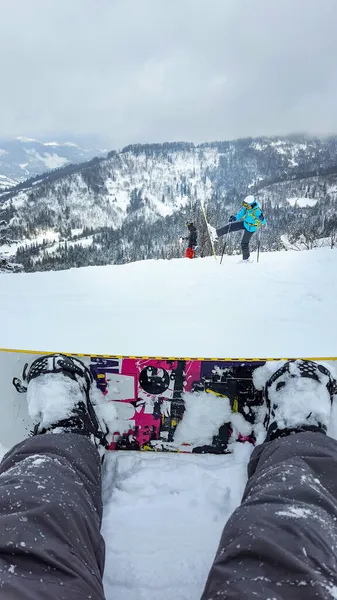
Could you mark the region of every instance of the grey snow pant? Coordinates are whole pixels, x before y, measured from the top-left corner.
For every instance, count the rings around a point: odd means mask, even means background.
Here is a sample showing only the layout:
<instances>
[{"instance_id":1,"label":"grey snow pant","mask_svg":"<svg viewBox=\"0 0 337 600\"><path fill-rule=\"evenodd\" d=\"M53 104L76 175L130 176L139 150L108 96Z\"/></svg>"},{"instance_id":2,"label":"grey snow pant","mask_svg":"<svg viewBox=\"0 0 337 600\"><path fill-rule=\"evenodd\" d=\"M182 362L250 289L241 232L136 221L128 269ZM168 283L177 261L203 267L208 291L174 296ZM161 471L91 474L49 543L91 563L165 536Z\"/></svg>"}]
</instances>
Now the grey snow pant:
<instances>
[{"instance_id":1,"label":"grey snow pant","mask_svg":"<svg viewBox=\"0 0 337 600\"><path fill-rule=\"evenodd\" d=\"M337 442L321 433L303 432L278 439L258 446L253 452L248 469L249 478L240 507L236 510L225 526L216 557L201 600L244 600L248 599L265 600L330 600L337 597Z\"/></svg>"},{"instance_id":2,"label":"grey snow pant","mask_svg":"<svg viewBox=\"0 0 337 600\"><path fill-rule=\"evenodd\" d=\"M14 447L4 458L0 466L0 600L104 600L102 577L104 565L105 546L100 531L102 513L100 459L96 448L87 437L72 433L39 435L28 439Z\"/></svg>"},{"instance_id":3,"label":"grey snow pant","mask_svg":"<svg viewBox=\"0 0 337 600\"><path fill-rule=\"evenodd\" d=\"M250 256L249 245L251 238L254 232L249 232L244 226L243 220L238 222L232 222L216 230L217 236L220 237L229 233L243 230L244 232L243 236L241 241L242 255L243 260L247 260Z\"/></svg>"}]
</instances>

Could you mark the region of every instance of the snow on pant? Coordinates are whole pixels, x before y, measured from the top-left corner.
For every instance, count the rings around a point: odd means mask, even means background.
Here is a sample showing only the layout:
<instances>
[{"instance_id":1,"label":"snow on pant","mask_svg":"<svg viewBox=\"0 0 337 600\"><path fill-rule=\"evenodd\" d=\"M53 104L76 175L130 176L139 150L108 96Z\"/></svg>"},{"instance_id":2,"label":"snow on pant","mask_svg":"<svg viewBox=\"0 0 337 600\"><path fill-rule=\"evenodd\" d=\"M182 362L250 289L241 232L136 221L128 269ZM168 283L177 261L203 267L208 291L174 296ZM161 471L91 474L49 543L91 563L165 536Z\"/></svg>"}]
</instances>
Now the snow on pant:
<instances>
[{"instance_id":1,"label":"snow on pant","mask_svg":"<svg viewBox=\"0 0 337 600\"><path fill-rule=\"evenodd\" d=\"M233 232L242 231L243 229L244 233L241 242L242 254L243 260L247 260L250 256L249 246L250 240L254 232L249 232L244 226L243 220L238 222L233 222L226 225L216 230L217 236L220 237L229 233Z\"/></svg>"},{"instance_id":2,"label":"snow on pant","mask_svg":"<svg viewBox=\"0 0 337 600\"><path fill-rule=\"evenodd\" d=\"M236 510L226 525L222 535L218 551L201 600L244 600L253 598L257 600L330 600L337 597L337 442L321 433L304 432L287 436L259 446L253 452L248 469L249 478L240 507Z\"/></svg>"},{"instance_id":3,"label":"snow on pant","mask_svg":"<svg viewBox=\"0 0 337 600\"><path fill-rule=\"evenodd\" d=\"M104 565L105 547L100 531L102 513L100 459L96 448L86 436L72 433L38 435L28 439L14 447L4 458L0 466L0 597L9 600L104 600L102 577Z\"/></svg>"}]
</instances>

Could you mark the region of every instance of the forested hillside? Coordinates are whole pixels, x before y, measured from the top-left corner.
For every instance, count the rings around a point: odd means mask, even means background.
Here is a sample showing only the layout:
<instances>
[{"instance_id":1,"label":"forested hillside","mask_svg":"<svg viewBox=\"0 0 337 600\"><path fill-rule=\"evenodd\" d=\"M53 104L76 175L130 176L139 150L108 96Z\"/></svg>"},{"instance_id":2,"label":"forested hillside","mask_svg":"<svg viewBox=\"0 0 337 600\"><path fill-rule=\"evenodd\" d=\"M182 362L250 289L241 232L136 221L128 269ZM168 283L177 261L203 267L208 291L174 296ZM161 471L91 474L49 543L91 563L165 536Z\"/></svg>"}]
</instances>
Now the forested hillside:
<instances>
[{"instance_id":1,"label":"forested hillside","mask_svg":"<svg viewBox=\"0 0 337 600\"><path fill-rule=\"evenodd\" d=\"M15 261L24 265L25 270L61 269L76 266L122 263L149 258L170 258L182 255L183 246L178 239L186 234L185 220L195 220L199 233L199 255L207 255L211 251L200 206L205 203L210 224L221 225L239 209L242 197L248 193L255 193L262 204L268 223L263 233L263 248L277 250L292 246L300 248L311 247L316 239L329 238L325 243L334 243L337 217L337 137L322 139L294 136L280 138L253 138L196 145L184 142L127 146L119 152L111 151L106 158L96 158L78 165L69 165L25 182L0 197L2 204L1 218L9 222L11 237L19 242L6 247L7 252L16 253ZM227 246L228 253L237 251L240 237L237 233Z\"/></svg>"}]
</instances>

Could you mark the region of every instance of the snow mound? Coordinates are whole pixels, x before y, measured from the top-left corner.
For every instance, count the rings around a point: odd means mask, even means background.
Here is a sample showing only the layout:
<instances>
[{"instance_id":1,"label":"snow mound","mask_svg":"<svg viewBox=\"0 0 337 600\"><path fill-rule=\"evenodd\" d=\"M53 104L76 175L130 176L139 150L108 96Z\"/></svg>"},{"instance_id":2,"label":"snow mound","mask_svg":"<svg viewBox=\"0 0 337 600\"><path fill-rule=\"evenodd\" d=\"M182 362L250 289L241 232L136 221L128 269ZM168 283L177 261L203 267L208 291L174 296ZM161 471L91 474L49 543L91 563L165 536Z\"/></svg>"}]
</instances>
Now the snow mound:
<instances>
[{"instance_id":1,"label":"snow mound","mask_svg":"<svg viewBox=\"0 0 337 600\"><path fill-rule=\"evenodd\" d=\"M178 425L175 431L174 439L177 444L186 442L197 445L211 444L213 436L217 434L220 426L224 423L230 422L231 418L231 411L229 399L216 396L205 392L199 393L186 393L182 396L185 403L185 412L182 420Z\"/></svg>"},{"instance_id":2,"label":"snow mound","mask_svg":"<svg viewBox=\"0 0 337 600\"><path fill-rule=\"evenodd\" d=\"M225 423L231 423L233 430L235 439L235 434L249 435L252 429L251 425L244 419L242 415L232 413L229 398L223 397L205 392L198 393L185 393L183 397L185 404L185 410L183 418L179 423L175 431L174 440L176 444L188 443L194 446L198 446L211 444L213 436L217 434L220 427Z\"/></svg>"}]
</instances>

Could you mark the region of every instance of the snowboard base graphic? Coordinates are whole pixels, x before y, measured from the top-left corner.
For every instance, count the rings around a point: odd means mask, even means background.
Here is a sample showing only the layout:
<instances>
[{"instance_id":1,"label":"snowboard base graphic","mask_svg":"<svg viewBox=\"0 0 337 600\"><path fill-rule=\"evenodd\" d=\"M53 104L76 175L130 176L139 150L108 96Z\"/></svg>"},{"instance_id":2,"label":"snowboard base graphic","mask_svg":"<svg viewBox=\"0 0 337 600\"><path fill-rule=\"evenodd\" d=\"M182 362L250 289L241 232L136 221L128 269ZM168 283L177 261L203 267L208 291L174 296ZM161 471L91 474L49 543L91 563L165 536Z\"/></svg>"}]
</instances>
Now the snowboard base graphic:
<instances>
[{"instance_id":1,"label":"snowboard base graphic","mask_svg":"<svg viewBox=\"0 0 337 600\"><path fill-rule=\"evenodd\" d=\"M233 431L229 418L220 424L207 442L192 443L188 440L175 440L177 425L182 421L186 408L186 394L193 401L203 393L219 399L228 398L232 413L239 414L253 427L256 411L263 401L261 392L255 389L252 377L255 369L265 364L266 360L283 360L287 359L237 358L196 358L109 356L71 354L81 359L89 368L97 387L110 403L114 404L118 417L110 450L136 450L166 452L187 452L225 454L229 452L228 443L232 439ZM2 408L2 417L0 421L0 439L7 448L27 437L32 425L27 410L26 395L18 393L12 383L13 378L20 377L26 363L30 364L38 356L47 353L0 349L0 374L3 393L1 404ZM234 435L240 441L255 441L254 427L248 436L239 432ZM311 359L324 360L332 366L337 357ZM197 425L202 430L202 422Z\"/></svg>"}]
</instances>

